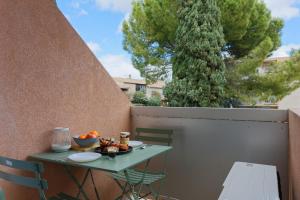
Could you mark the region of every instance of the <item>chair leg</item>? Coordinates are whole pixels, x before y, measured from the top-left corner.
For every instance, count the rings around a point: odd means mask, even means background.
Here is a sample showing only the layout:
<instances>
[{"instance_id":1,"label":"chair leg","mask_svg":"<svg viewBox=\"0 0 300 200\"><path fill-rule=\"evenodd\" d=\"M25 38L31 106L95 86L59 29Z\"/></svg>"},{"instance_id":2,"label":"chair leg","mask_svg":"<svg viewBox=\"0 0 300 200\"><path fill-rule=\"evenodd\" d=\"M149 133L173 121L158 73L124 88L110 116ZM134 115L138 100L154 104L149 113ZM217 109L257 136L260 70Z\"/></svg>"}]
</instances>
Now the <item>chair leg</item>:
<instances>
[{"instance_id":1,"label":"chair leg","mask_svg":"<svg viewBox=\"0 0 300 200\"><path fill-rule=\"evenodd\" d=\"M129 183L126 183L123 189L121 198L122 198L121 200L123 199L123 196L127 194L126 193L129 191L127 189L126 191L128 184Z\"/></svg>"},{"instance_id":2,"label":"chair leg","mask_svg":"<svg viewBox=\"0 0 300 200\"><path fill-rule=\"evenodd\" d=\"M157 192L157 199L155 200L158 200L160 195L162 185L163 185L165 179L163 179L159 181L159 186Z\"/></svg>"},{"instance_id":3,"label":"chair leg","mask_svg":"<svg viewBox=\"0 0 300 200\"><path fill-rule=\"evenodd\" d=\"M137 200L139 200L139 197L135 190L135 186L139 185L137 184L132 184L132 183L131 181L127 170L124 170L124 173L127 181L126 181L128 184L130 188L131 196L130 194L130 199ZM147 165L149 162L148 160ZM143 180L142 178L141 182Z\"/></svg>"},{"instance_id":4,"label":"chair leg","mask_svg":"<svg viewBox=\"0 0 300 200\"><path fill-rule=\"evenodd\" d=\"M159 193L155 191L153 187L151 186L153 185L148 185L149 188L151 192L151 195L155 198L153 199L158 200L159 198Z\"/></svg>"},{"instance_id":5,"label":"chair leg","mask_svg":"<svg viewBox=\"0 0 300 200\"><path fill-rule=\"evenodd\" d=\"M144 198L150 195L151 193L152 192L148 192L148 193L142 195L144 196L140 196L140 198Z\"/></svg>"},{"instance_id":6,"label":"chair leg","mask_svg":"<svg viewBox=\"0 0 300 200\"><path fill-rule=\"evenodd\" d=\"M140 184L140 186L138 191L138 195L140 198L140 194L142 190L143 184Z\"/></svg>"}]
</instances>

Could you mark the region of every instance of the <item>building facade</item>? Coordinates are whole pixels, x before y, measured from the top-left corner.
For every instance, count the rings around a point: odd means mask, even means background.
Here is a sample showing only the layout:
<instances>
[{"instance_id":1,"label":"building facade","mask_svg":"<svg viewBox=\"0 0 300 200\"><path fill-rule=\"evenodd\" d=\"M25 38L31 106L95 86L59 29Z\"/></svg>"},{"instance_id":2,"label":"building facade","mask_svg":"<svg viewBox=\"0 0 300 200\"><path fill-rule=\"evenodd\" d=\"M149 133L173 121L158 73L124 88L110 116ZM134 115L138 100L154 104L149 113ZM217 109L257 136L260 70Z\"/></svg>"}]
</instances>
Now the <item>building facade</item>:
<instances>
[{"instance_id":1,"label":"building facade","mask_svg":"<svg viewBox=\"0 0 300 200\"><path fill-rule=\"evenodd\" d=\"M135 93L141 91L145 92L146 96L149 98L153 96L159 96L162 100L163 98L163 89L165 86L165 82L163 81L158 81L155 83L151 84L147 84L145 80L136 79L128 78L123 78L115 77L114 79L115 81L123 92L131 99Z\"/></svg>"}]
</instances>

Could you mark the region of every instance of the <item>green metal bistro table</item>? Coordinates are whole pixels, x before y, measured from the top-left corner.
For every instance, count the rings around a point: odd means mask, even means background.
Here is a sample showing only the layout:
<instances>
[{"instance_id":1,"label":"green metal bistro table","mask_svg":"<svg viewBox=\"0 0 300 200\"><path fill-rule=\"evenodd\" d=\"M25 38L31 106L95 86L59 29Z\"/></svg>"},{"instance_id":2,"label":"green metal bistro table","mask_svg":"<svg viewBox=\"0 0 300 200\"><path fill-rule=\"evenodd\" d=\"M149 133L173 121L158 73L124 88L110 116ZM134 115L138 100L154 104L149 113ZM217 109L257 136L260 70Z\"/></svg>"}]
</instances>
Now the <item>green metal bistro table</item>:
<instances>
[{"instance_id":1,"label":"green metal bistro table","mask_svg":"<svg viewBox=\"0 0 300 200\"><path fill-rule=\"evenodd\" d=\"M127 175L127 170L143 162L147 162L144 172L146 173L146 169L150 160L154 157L167 152L173 148L169 146L153 145L146 145L145 148L136 148L131 152L127 154L119 155L112 159L110 159L106 156L102 156L97 160L90 162L81 163L72 161L67 158L72 154L79 152L75 151L69 151L60 153L50 152L34 154L29 157L36 160L60 164L64 166L64 168L69 176L74 182L78 188L77 199L81 194L85 200L89 200L87 195L83 188L84 185L89 175L91 176L92 181L97 199L98 200L100 199L99 193L95 185L92 170L97 170L109 172L116 173L123 171ZM85 175L81 183L72 173L70 167L78 167L86 169ZM131 199L138 200L139 199L133 186L130 187L132 195L130 197ZM130 176L126 175L127 181L130 182Z\"/></svg>"}]
</instances>

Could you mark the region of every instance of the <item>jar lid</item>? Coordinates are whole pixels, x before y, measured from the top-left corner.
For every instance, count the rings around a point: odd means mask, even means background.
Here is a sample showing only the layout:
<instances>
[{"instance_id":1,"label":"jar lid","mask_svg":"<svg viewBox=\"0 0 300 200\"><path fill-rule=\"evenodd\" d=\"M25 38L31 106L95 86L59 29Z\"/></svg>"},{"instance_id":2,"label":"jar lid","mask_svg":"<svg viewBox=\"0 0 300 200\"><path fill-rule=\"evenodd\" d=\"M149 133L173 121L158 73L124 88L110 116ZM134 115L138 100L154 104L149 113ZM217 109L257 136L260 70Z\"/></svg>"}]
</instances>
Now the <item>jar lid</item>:
<instances>
[{"instance_id":1,"label":"jar lid","mask_svg":"<svg viewBox=\"0 0 300 200\"><path fill-rule=\"evenodd\" d=\"M128 132L121 132L120 135L123 136L129 136L131 134Z\"/></svg>"},{"instance_id":2,"label":"jar lid","mask_svg":"<svg viewBox=\"0 0 300 200\"><path fill-rule=\"evenodd\" d=\"M59 131L63 132L67 132L71 129L64 127L57 127L52 130L56 131L60 132Z\"/></svg>"}]
</instances>

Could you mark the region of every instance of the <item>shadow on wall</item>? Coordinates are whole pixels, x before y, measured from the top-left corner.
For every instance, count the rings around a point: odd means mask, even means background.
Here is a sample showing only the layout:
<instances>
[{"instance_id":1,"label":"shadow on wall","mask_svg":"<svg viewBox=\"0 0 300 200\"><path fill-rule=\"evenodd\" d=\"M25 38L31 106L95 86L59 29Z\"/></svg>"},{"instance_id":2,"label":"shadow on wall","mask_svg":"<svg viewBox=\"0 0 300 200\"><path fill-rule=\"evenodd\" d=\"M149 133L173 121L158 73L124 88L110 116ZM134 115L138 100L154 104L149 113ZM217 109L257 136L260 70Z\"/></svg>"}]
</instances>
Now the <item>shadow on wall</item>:
<instances>
[{"instance_id":1,"label":"shadow on wall","mask_svg":"<svg viewBox=\"0 0 300 200\"><path fill-rule=\"evenodd\" d=\"M0 155L18 159L26 159L28 155L39 152L48 150L51 142L51 130L58 126L69 127L73 135L93 129L98 130L104 135L117 135L121 131L128 131L130 127L130 103L125 95L121 91L93 54L57 8L55 1L18 0L16 1L2 1L0 8L1 17L0 22L0 69L0 120L1 138ZM47 164L45 177L49 182L48 194L53 194L63 190L72 194L75 188L68 179L60 166ZM33 199L35 192L0 181L1 186L9 199L18 200ZM97 178L104 199L113 199L116 188L110 179L102 175ZM78 168L78 175L82 175ZM89 183L86 190L89 191Z\"/></svg>"}]
</instances>

